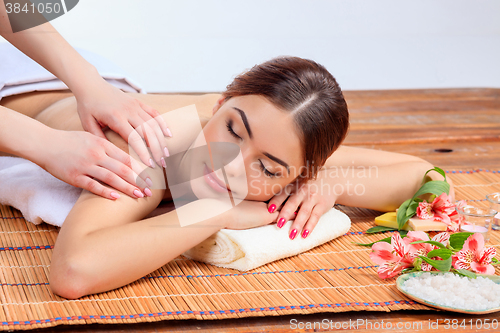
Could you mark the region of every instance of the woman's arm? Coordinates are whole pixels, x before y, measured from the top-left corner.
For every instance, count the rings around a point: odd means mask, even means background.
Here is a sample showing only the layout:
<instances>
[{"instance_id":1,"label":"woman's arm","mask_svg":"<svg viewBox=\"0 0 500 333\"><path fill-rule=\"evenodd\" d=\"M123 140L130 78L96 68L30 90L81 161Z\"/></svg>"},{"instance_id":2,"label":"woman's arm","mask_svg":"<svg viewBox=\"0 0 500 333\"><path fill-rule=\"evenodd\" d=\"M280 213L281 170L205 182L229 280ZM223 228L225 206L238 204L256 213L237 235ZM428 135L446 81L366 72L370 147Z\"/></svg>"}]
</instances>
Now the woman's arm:
<instances>
[{"instance_id":1,"label":"woman's arm","mask_svg":"<svg viewBox=\"0 0 500 333\"><path fill-rule=\"evenodd\" d=\"M58 236L53 252L49 280L52 291L61 296L72 299L117 288L132 282L154 271L223 228L246 229L268 224L276 219L277 213L269 214L263 202L244 201L234 208L216 199L203 199L187 204L179 209L202 216L203 221L186 225L185 220L181 224L176 210L165 214L141 220L145 216L157 206L164 190L155 190L153 197L137 200L124 196L114 202L97 197L87 192L83 193L66 219Z\"/></svg>"},{"instance_id":2,"label":"woman's arm","mask_svg":"<svg viewBox=\"0 0 500 333\"><path fill-rule=\"evenodd\" d=\"M154 197L138 200L125 196L115 201L104 200L87 192L83 193L66 219L58 236L53 253L49 278L52 291L66 298L74 299L85 295L107 291L130 283L154 271L190 248L196 245L225 226L223 217L212 218L194 225L181 227L175 211L143 220L140 220L157 206L164 190L154 190ZM197 205L192 209L202 209L208 202L199 201L188 205Z\"/></svg>"},{"instance_id":3,"label":"woman's arm","mask_svg":"<svg viewBox=\"0 0 500 333\"><path fill-rule=\"evenodd\" d=\"M280 211L278 219L278 226L282 225L281 221L292 219L297 209L298 213L292 226L290 236L293 240L296 234L301 234L305 238L315 227L320 217L337 203L349 206L367 208L382 211L394 211L406 200L412 197L422 184L422 180L426 171L433 168L430 163L420 158L409 155L369 149L345 146L341 146L327 161L323 169L319 172L316 180L311 180L306 183L296 192L291 195ZM271 199L269 205L280 206L288 196L284 190L283 193ZM427 174L426 180L443 180L443 176L433 170ZM450 194L454 202L454 190L451 179L447 178L450 188Z\"/></svg>"},{"instance_id":4,"label":"woman's arm","mask_svg":"<svg viewBox=\"0 0 500 333\"><path fill-rule=\"evenodd\" d=\"M394 211L402 202L412 197L422 184L422 180L426 171L433 168L432 164L416 156L378 150L346 146L342 146L325 162L325 168L319 178L323 178L332 186L337 186L337 192L332 194L336 197L335 202L344 205L367 208L383 211ZM444 180L439 173L433 171L427 174L427 180ZM454 189L451 180L447 179L450 184L450 194L454 202Z\"/></svg>"}]
</instances>

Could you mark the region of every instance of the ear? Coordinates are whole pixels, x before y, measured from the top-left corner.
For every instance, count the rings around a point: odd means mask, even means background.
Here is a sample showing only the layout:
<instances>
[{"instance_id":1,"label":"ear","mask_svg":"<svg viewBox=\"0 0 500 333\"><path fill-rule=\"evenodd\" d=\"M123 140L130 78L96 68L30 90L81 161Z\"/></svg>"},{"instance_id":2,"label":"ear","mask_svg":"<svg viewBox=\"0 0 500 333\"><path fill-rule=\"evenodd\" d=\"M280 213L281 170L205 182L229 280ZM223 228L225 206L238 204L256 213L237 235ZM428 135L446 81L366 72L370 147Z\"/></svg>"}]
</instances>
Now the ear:
<instances>
[{"instance_id":1,"label":"ear","mask_svg":"<svg viewBox=\"0 0 500 333\"><path fill-rule=\"evenodd\" d=\"M213 115L217 112L224 102L225 98L225 96L221 96L217 101L213 108L213 112L212 115Z\"/></svg>"}]
</instances>

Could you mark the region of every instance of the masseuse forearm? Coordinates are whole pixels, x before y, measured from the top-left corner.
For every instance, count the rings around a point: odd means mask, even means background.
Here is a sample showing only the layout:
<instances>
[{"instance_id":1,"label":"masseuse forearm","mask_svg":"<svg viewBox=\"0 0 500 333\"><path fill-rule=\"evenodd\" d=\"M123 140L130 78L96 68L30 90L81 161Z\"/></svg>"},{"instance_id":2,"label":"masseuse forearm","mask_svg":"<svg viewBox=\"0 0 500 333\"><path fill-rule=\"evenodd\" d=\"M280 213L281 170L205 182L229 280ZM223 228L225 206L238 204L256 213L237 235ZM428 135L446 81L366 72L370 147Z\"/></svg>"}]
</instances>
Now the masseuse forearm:
<instances>
[{"instance_id":1,"label":"masseuse forearm","mask_svg":"<svg viewBox=\"0 0 500 333\"><path fill-rule=\"evenodd\" d=\"M35 163L40 164L41 161L40 154L45 149L46 139L51 136L54 130L33 119L7 108L0 106L0 151L28 159Z\"/></svg>"},{"instance_id":2,"label":"masseuse forearm","mask_svg":"<svg viewBox=\"0 0 500 333\"><path fill-rule=\"evenodd\" d=\"M75 95L83 93L86 86L93 82L102 80L94 66L87 62L48 22L38 26L33 27L29 29L13 33L9 23L3 0L0 0L0 34L8 41L17 48L49 71L64 82Z\"/></svg>"}]
</instances>

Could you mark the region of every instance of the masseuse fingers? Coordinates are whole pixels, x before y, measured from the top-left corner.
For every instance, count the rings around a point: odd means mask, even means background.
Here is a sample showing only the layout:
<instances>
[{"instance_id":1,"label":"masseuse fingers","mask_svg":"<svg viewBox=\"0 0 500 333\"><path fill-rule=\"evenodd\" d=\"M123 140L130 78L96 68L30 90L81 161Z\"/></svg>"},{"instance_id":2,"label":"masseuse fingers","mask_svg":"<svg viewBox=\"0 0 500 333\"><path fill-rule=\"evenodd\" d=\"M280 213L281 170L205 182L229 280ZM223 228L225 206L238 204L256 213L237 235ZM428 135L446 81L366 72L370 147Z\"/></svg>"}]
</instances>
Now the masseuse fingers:
<instances>
[{"instance_id":1,"label":"masseuse fingers","mask_svg":"<svg viewBox=\"0 0 500 333\"><path fill-rule=\"evenodd\" d=\"M157 137L153 129L150 127L148 122L144 122L142 126L144 133L144 138L152 153L154 159L158 165L165 167L165 163L163 155L161 146L157 139Z\"/></svg>"},{"instance_id":2,"label":"masseuse fingers","mask_svg":"<svg viewBox=\"0 0 500 333\"><path fill-rule=\"evenodd\" d=\"M169 129L163 118L157 110L145 104L138 100L137 100L139 103L142 109L153 118L155 119L155 120L158 124L163 134L168 137L172 137L171 131Z\"/></svg>"},{"instance_id":3,"label":"masseuse fingers","mask_svg":"<svg viewBox=\"0 0 500 333\"><path fill-rule=\"evenodd\" d=\"M89 175L102 182L116 189L121 192L126 194L133 198L141 198L145 195L138 189L134 186L130 185L127 181L117 176L114 170L109 170L108 168L100 167L95 167ZM145 193L150 194L152 193L145 189ZM115 165L110 168L113 169L119 167Z\"/></svg>"},{"instance_id":4,"label":"masseuse fingers","mask_svg":"<svg viewBox=\"0 0 500 333\"><path fill-rule=\"evenodd\" d=\"M93 179L88 176L82 174L77 177L74 185L84 189L96 195L113 200L119 199L120 195L116 191L100 184L98 181Z\"/></svg>"},{"instance_id":5,"label":"masseuse fingers","mask_svg":"<svg viewBox=\"0 0 500 333\"><path fill-rule=\"evenodd\" d=\"M107 139L103 132L101 127L95 118L91 117L86 117L86 118L82 120L82 126L84 130L104 139L107 140Z\"/></svg>"},{"instance_id":6,"label":"masseuse fingers","mask_svg":"<svg viewBox=\"0 0 500 333\"><path fill-rule=\"evenodd\" d=\"M161 129L155 119L151 119L145 112L142 116L145 121L143 126L146 130L146 124L149 128L147 129L150 134L148 137L148 144L153 154L155 161L160 165L166 168L165 158L169 156L169 152L166 143L166 139ZM154 136L150 135L154 132Z\"/></svg>"},{"instance_id":7,"label":"masseuse fingers","mask_svg":"<svg viewBox=\"0 0 500 333\"><path fill-rule=\"evenodd\" d=\"M142 188L144 192L147 196L150 196L151 192L146 181L141 178L133 171L126 165L112 158L105 158L100 164L101 167L117 175L119 179L124 181L116 181L115 182L116 178L112 177L108 174L104 176L110 177L109 182L103 179L99 179L105 182L109 185L114 186L118 190L122 192L127 194L132 197L141 197L140 192L141 192L140 188ZM121 187L117 187L110 183L113 181ZM137 182L138 187L129 184L133 184Z\"/></svg>"},{"instance_id":8,"label":"masseuse fingers","mask_svg":"<svg viewBox=\"0 0 500 333\"><path fill-rule=\"evenodd\" d=\"M129 169L118 168L115 170L118 170L117 175L133 184L136 184L143 191L147 186L151 186L151 179L148 180L148 175L143 172L145 167L141 165L138 161L128 154L113 144L110 144L105 146L106 153L110 158L115 160L121 163ZM106 164L101 166L106 167ZM133 181L130 180L132 176Z\"/></svg>"},{"instance_id":9,"label":"masseuse fingers","mask_svg":"<svg viewBox=\"0 0 500 333\"><path fill-rule=\"evenodd\" d=\"M127 131L125 136L118 132L124 138L125 138L129 145L137 154L142 162L146 165L154 168L154 161L152 160L147 147L141 136L141 134L137 131L129 124L127 124ZM138 130L142 130L141 128Z\"/></svg>"}]
</instances>

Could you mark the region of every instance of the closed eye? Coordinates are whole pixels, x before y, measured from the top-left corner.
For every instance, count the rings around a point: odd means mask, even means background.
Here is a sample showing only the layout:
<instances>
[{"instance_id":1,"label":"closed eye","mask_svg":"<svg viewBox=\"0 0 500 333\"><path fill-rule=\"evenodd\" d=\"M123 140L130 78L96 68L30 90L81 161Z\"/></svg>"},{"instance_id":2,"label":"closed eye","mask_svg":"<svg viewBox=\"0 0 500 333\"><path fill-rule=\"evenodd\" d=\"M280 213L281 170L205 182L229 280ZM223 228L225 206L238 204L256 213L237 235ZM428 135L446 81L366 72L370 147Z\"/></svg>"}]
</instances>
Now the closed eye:
<instances>
[{"instance_id":1,"label":"closed eye","mask_svg":"<svg viewBox=\"0 0 500 333\"><path fill-rule=\"evenodd\" d=\"M242 138L234 132L233 127L232 129L233 123L233 122L230 118L227 122L226 120L226 126L231 135L236 138L240 140L242 140Z\"/></svg>"},{"instance_id":2,"label":"closed eye","mask_svg":"<svg viewBox=\"0 0 500 333\"><path fill-rule=\"evenodd\" d=\"M273 173L268 170L267 169L264 165L261 160L259 160L260 164L260 166L265 175L272 178L273 177L274 177L278 174L274 173Z\"/></svg>"}]
</instances>

